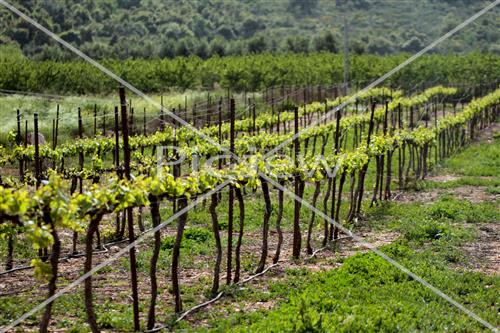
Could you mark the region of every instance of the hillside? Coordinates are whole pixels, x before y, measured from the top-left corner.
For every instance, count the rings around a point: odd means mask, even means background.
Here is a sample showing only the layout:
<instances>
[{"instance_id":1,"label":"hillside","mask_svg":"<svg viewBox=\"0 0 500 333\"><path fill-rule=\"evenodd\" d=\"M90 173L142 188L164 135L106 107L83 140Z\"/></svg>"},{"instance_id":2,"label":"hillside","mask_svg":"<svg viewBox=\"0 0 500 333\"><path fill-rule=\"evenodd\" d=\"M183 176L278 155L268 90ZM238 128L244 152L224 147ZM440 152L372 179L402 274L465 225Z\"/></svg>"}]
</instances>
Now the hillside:
<instances>
[{"instance_id":1,"label":"hillside","mask_svg":"<svg viewBox=\"0 0 500 333\"><path fill-rule=\"evenodd\" d=\"M397 52L414 52L460 23L486 5L490 1L478 0L422 0L416 1L344 0L240 0L206 0L202 1L184 0L173 1L147 0L65 0L55 1L17 0L11 2L60 35L66 40L76 45L92 56L99 58L148 58L195 54L205 58L215 54L224 55L251 52L301 52L324 51L338 52L342 47L342 29L345 16L349 25L349 35L351 50L356 53L390 54ZM0 43L16 42L26 55L39 59L71 57L68 53L58 48L42 34L2 8L0 12ZM476 21L437 49L440 53L479 51L500 53L498 7Z\"/></svg>"}]
</instances>

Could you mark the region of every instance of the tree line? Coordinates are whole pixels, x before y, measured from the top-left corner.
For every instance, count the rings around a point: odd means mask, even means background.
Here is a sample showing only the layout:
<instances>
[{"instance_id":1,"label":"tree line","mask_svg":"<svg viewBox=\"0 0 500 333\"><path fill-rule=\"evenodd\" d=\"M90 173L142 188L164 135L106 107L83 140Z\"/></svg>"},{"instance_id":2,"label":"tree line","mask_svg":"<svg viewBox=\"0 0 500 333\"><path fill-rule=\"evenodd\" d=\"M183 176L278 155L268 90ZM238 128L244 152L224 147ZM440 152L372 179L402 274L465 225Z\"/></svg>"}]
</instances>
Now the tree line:
<instances>
[{"instance_id":1,"label":"tree line","mask_svg":"<svg viewBox=\"0 0 500 333\"><path fill-rule=\"evenodd\" d=\"M343 59L341 55L323 52L306 55L302 54L283 54L279 55L266 53L254 55L219 57L217 56L204 60L197 56L179 57L172 59L131 59L124 61L108 59L100 62L105 66L143 91L148 92L182 91L188 89L229 89L234 92L262 90L270 86L338 83L343 81ZM85 61L34 61L13 52L6 52L4 57L0 51L0 88L21 91L62 93L71 94L105 94L113 92L118 84ZM425 82L445 84L477 84L496 81L500 75L500 57L493 54L470 54L466 55L426 55L396 73L385 81L385 85L405 89L411 89ZM354 55L350 57L350 78L353 85L362 86L381 76L409 57L404 54L383 57L371 55Z\"/></svg>"}]
</instances>

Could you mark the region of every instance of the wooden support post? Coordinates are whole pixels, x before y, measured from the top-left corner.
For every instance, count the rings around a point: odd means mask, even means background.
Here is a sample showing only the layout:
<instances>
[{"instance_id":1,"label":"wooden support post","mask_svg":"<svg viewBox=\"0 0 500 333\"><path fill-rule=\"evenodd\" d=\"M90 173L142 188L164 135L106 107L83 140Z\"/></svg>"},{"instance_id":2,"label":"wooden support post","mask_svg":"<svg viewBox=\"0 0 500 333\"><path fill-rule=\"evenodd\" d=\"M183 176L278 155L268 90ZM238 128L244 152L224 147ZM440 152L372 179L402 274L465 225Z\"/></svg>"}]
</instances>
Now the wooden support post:
<instances>
[{"instance_id":1,"label":"wooden support post","mask_svg":"<svg viewBox=\"0 0 500 333\"><path fill-rule=\"evenodd\" d=\"M207 94L207 107L206 118L206 122L205 126L207 127L210 126L211 122L211 111L212 113L211 106L211 98L210 94Z\"/></svg>"},{"instance_id":2,"label":"wooden support post","mask_svg":"<svg viewBox=\"0 0 500 333\"><path fill-rule=\"evenodd\" d=\"M178 123L177 119L173 118L172 120L173 126L173 137L172 141L174 147L177 146L177 139L176 141L177 136L176 135ZM180 166L176 163L173 167L173 175L174 179L177 179L180 175ZM172 201L173 211L174 215L177 211L177 200L175 197ZM172 159L177 160L176 152L178 152L174 149L172 149ZM176 110L174 107L172 110L172 114L176 116Z\"/></svg>"},{"instance_id":3,"label":"wooden support post","mask_svg":"<svg viewBox=\"0 0 500 333\"><path fill-rule=\"evenodd\" d=\"M107 113L105 107L103 110L103 114L102 131L102 135L105 136L106 136L106 119Z\"/></svg>"},{"instance_id":4,"label":"wooden support post","mask_svg":"<svg viewBox=\"0 0 500 333\"><path fill-rule=\"evenodd\" d=\"M24 145L25 149L27 147L28 133L28 120L25 120L25 126L24 141Z\"/></svg>"},{"instance_id":5,"label":"wooden support post","mask_svg":"<svg viewBox=\"0 0 500 333\"><path fill-rule=\"evenodd\" d=\"M218 132L219 144L223 143L222 142L222 99L221 97L218 103ZM220 158L219 161L220 162L221 162Z\"/></svg>"},{"instance_id":6,"label":"wooden support post","mask_svg":"<svg viewBox=\"0 0 500 333\"><path fill-rule=\"evenodd\" d=\"M57 148L58 139L58 135L59 121L60 107L58 103L56 110L56 122L55 133L54 148L54 150L56 146Z\"/></svg>"},{"instance_id":7,"label":"wooden support post","mask_svg":"<svg viewBox=\"0 0 500 333\"><path fill-rule=\"evenodd\" d=\"M55 119L52 119L52 148L55 140Z\"/></svg>"},{"instance_id":8,"label":"wooden support post","mask_svg":"<svg viewBox=\"0 0 500 333\"><path fill-rule=\"evenodd\" d=\"M119 113L118 107L115 106L114 119L114 125L115 143L115 147L114 151L115 155L115 164L116 172L118 172L119 162L119 155L120 157L119 150L119 116L118 111Z\"/></svg>"},{"instance_id":9,"label":"wooden support post","mask_svg":"<svg viewBox=\"0 0 500 333\"><path fill-rule=\"evenodd\" d=\"M280 118L281 110L278 109L277 116L277 133L279 136L280 132Z\"/></svg>"},{"instance_id":10,"label":"wooden support post","mask_svg":"<svg viewBox=\"0 0 500 333\"><path fill-rule=\"evenodd\" d=\"M275 98L271 97L271 108L272 118L274 122L275 110L274 99ZM269 131L271 133L273 133L274 129L273 130L273 125L271 124ZM279 125L279 119L278 121L278 127Z\"/></svg>"},{"instance_id":11,"label":"wooden support post","mask_svg":"<svg viewBox=\"0 0 500 333\"><path fill-rule=\"evenodd\" d=\"M340 144L340 123L342 114L341 110L336 110L336 124L334 138L334 153L339 156ZM338 177L334 176L332 182L332 189L331 195L332 199L331 203L330 218L334 219L335 215L336 191L336 186L337 178ZM338 238L338 227L336 226L330 225L329 229L328 238L331 241Z\"/></svg>"},{"instance_id":12,"label":"wooden support post","mask_svg":"<svg viewBox=\"0 0 500 333\"><path fill-rule=\"evenodd\" d=\"M414 111L413 106L410 106L410 118L409 125L410 129L413 129L414 127Z\"/></svg>"},{"instance_id":13,"label":"wooden support post","mask_svg":"<svg viewBox=\"0 0 500 333\"><path fill-rule=\"evenodd\" d=\"M131 107L130 110L130 135L134 135L135 133L134 116L134 108Z\"/></svg>"},{"instance_id":14,"label":"wooden support post","mask_svg":"<svg viewBox=\"0 0 500 333\"><path fill-rule=\"evenodd\" d=\"M97 104L94 104L94 111L93 118L94 122L93 133L94 137L96 136L97 132Z\"/></svg>"},{"instance_id":15,"label":"wooden support post","mask_svg":"<svg viewBox=\"0 0 500 333\"><path fill-rule=\"evenodd\" d=\"M146 114L146 109L144 106L143 113L143 135L146 136L147 132L147 127L146 123L147 125Z\"/></svg>"},{"instance_id":16,"label":"wooden support post","mask_svg":"<svg viewBox=\"0 0 500 333\"><path fill-rule=\"evenodd\" d=\"M249 99L248 97L248 105L247 103L248 111L248 117L251 118L252 116L251 101L250 97Z\"/></svg>"},{"instance_id":17,"label":"wooden support post","mask_svg":"<svg viewBox=\"0 0 500 333\"><path fill-rule=\"evenodd\" d=\"M254 102L252 106L252 132L255 136L256 132L256 110L255 99Z\"/></svg>"},{"instance_id":18,"label":"wooden support post","mask_svg":"<svg viewBox=\"0 0 500 333\"><path fill-rule=\"evenodd\" d=\"M438 153L441 153L437 151L440 150L440 136L438 136L438 141L436 145L434 147L435 167L437 165L438 161ZM437 117L437 105L435 105L434 108L434 128L436 131L438 122ZM427 161L424 161L425 164L427 164Z\"/></svg>"},{"instance_id":19,"label":"wooden support post","mask_svg":"<svg viewBox=\"0 0 500 333\"><path fill-rule=\"evenodd\" d=\"M39 152L39 136L38 117L38 113L34 113L34 135L35 155L35 171L36 187L40 187L39 186L41 182L41 168Z\"/></svg>"},{"instance_id":20,"label":"wooden support post","mask_svg":"<svg viewBox=\"0 0 500 333\"><path fill-rule=\"evenodd\" d=\"M78 109L78 131L79 139L83 139L83 124L80 106ZM79 165L80 171L82 171L84 167L84 153L80 149L79 154ZM79 179L80 183L80 193L84 192L83 191L83 179L80 175Z\"/></svg>"},{"instance_id":21,"label":"wooden support post","mask_svg":"<svg viewBox=\"0 0 500 333\"><path fill-rule=\"evenodd\" d=\"M164 108L163 99L163 95L161 95L160 98L160 103L161 107L160 114L160 131L163 131L165 128Z\"/></svg>"},{"instance_id":22,"label":"wooden support post","mask_svg":"<svg viewBox=\"0 0 500 333\"><path fill-rule=\"evenodd\" d=\"M17 134L16 141L17 145L21 146L22 144L21 122L21 116L20 111L21 110L17 109ZM21 183L25 182L24 181L24 160L20 158L19 161L19 174Z\"/></svg>"},{"instance_id":23,"label":"wooden support post","mask_svg":"<svg viewBox=\"0 0 500 333\"><path fill-rule=\"evenodd\" d=\"M127 105L125 97L125 89L123 86L119 88L119 92L121 108L122 131L124 154L124 166L125 176L127 180L131 180L130 159L130 152L128 132L128 128ZM129 251L130 262L131 282L133 306L133 313L134 331L140 331L139 312L139 303L137 279L137 267L136 262L135 247L132 247ZM129 244L135 241L133 218L133 212L132 208L127 208L127 217L129 237Z\"/></svg>"},{"instance_id":24,"label":"wooden support post","mask_svg":"<svg viewBox=\"0 0 500 333\"><path fill-rule=\"evenodd\" d=\"M233 185L229 185L228 222L228 227L227 250L227 259L226 282L229 285L232 281L232 247L233 237L234 199L234 189ZM235 149L235 130L234 126L235 122L235 103L234 99L231 99L230 104L230 153L234 155ZM233 162L233 158L231 156L230 160Z\"/></svg>"},{"instance_id":25,"label":"wooden support post","mask_svg":"<svg viewBox=\"0 0 500 333\"><path fill-rule=\"evenodd\" d=\"M301 243L300 218L300 212L301 204L298 200L294 200L294 214L293 237L293 258L297 259L300 257ZM294 140L294 162L297 166L300 152L300 144L298 136ZM294 191L295 195L300 197L300 193L301 181L300 177L297 173L294 178ZM298 107L294 107L294 130L296 136L298 134L299 126Z\"/></svg>"}]
</instances>

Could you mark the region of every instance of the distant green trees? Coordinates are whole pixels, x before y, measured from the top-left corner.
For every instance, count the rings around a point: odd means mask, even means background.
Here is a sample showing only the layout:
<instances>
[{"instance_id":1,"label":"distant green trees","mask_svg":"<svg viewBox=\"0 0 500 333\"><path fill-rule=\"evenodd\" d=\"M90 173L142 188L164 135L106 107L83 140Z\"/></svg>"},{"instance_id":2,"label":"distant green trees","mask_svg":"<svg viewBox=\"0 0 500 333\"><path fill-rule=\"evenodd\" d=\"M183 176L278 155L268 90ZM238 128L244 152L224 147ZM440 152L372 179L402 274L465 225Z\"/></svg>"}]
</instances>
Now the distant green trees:
<instances>
[{"instance_id":1,"label":"distant green trees","mask_svg":"<svg viewBox=\"0 0 500 333\"><path fill-rule=\"evenodd\" d=\"M319 1L320 0L289 0L289 9L296 13L298 15L308 15L312 14L318 5Z\"/></svg>"},{"instance_id":2,"label":"distant green trees","mask_svg":"<svg viewBox=\"0 0 500 333\"><path fill-rule=\"evenodd\" d=\"M339 48L337 39L333 34L332 32L327 32L315 38L315 50L320 52L321 51L331 52L334 53L338 52Z\"/></svg>"},{"instance_id":3,"label":"distant green trees","mask_svg":"<svg viewBox=\"0 0 500 333\"><path fill-rule=\"evenodd\" d=\"M378 1L366 0L285 0L280 1L254 0L229 1L215 0L198 1L186 0L167 1L161 0L119 0L83 1L71 0L59 1L13 0L11 2L72 44L82 49L91 56L99 59L157 58L196 55L204 59L218 55L240 55L246 53L282 53L339 52L342 48L342 22L346 14L351 28L349 37L351 52L356 54L369 53L382 55L397 52L416 52L441 34L447 32L484 5L489 0L465 1L443 1L431 0L392 2L390 6L377 5ZM74 59L72 54L56 47L53 41L35 28L12 14L0 6L0 44L11 43L17 44L25 55L37 60L53 59L64 60ZM494 15L485 15L480 20L437 48L436 52L466 52L470 51L499 52L498 42L500 35Z\"/></svg>"},{"instance_id":4,"label":"distant green trees","mask_svg":"<svg viewBox=\"0 0 500 333\"><path fill-rule=\"evenodd\" d=\"M390 54L394 52L394 48L391 42L387 38L380 36L382 37L377 37L373 39L368 43L367 47L367 51L370 53L381 55L385 55Z\"/></svg>"},{"instance_id":5,"label":"distant green trees","mask_svg":"<svg viewBox=\"0 0 500 333\"><path fill-rule=\"evenodd\" d=\"M250 40L248 44L248 52L251 53L261 53L267 50L267 46L266 42L263 36L258 36L260 37L256 37Z\"/></svg>"},{"instance_id":6,"label":"distant green trees","mask_svg":"<svg viewBox=\"0 0 500 333\"><path fill-rule=\"evenodd\" d=\"M121 61L112 59L102 60L103 64L141 90L147 92L221 87L235 91L255 91L270 86L305 84L328 84L341 82L343 78L343 56L326 52L321 53L299 54L290 53L277 55L266 53L250 55L202 58L195 56L148 60L141 59ZM10 46L0 46L0 88L26 91L77 94L104 94L116 92L117 83L86 62L80 61L33 61L23 56L18 49ZM500 56L491 54L471 54L464 56L427 55L422 57L387 80L384 84L407 88L426 82L475 84L473 83L492 82L500 77ZM407 59L408 55L375 56L376 55L350 55L350 76L354 84L358 83L362 85L377 78ZM208 52L222 52L222 45L212 42ZM183 50L166 48L164 52L186 52ZM47 48L45 52L56 52L57 48ZM261 42L258 37L255 41L255 47L259 47Z\"/></svg>"},{"instance_id":7,"label":"distant green trees","mask_svg":"<svg viewBox=\"0 0 500 333\"><path fill-rule=\"evenodd\" d=\"M241 27L241 33L244 38L248 38L253 36L257 31L265 29L265 25L259 21L253 18L246 18Z\"/></svg>"}]
</instances>

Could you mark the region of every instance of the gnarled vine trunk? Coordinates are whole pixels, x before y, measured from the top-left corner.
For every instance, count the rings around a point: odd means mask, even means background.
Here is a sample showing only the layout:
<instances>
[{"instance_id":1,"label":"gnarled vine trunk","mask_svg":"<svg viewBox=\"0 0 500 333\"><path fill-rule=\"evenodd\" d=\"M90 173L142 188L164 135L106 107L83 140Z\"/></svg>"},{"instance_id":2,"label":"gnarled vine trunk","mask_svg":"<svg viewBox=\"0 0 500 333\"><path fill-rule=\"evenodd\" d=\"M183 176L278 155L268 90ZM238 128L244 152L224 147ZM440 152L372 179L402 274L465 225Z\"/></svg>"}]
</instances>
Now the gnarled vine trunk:
<instances>
[{"instance_id":1,"label":"gnarled vine trunk","mask_svg":"<svg viewBox=\"0 0 500 333\"><path fill-rule=\"evenodd\" d=\"M263 222L262 236L262 240L261 257L255 273L261 273L264 269L266 261L268 250L269 221L272 211L272 207L270 198L269 189L267 181L263 178L261 178L261 185L265 203L265 208Z\"/></svg>"},{"instance_id":2,"label":"gnarled vine trunk","mask_svg":"<svg viewBox=\"0 0 500 333\"><path fill-rule=\"evenodd\" d=\"M85 280L84 287L84 293L85 305L87 317L87 321L93 333L101 332L98 327L95 313L93 305L92 278L92 274ZM103 215L96 215L91 218L89 226L87 230L85 246L86 250L86 259L84 265L84 274L88 273L92 269L93 251L93 237L97 229L102 216Z\"/></svg>"},{"instance_id":3,"label":"gnarled vine trunk","mask_svg":"<svg viewBox=\"0 0 500 333\"><path fill-rule=\"evenodd\" d=\"M216 295L219 289L220 270L222 257L222 247L218 220L216 208L219 202L217 193L213 193L211 196L211 203L209 209L211 217L212 223L212 230L214 234L215 243L216 247L216 259L214 267L213 279L211 293L212 297Z\"/></svg>"},{"instance_id":4,"label":"gnarled vine trunk","mask_svg":"<svg viewBox=\"0 0 500 333\"><path fill-rule=\"evenodd\" d=\"M323 212L325 216L328 216L328 204L332 186L333 180L332 176L328 178L326 193L323 199ZM322 246L326 246L328 242L329 228L330 223L329 222L325 217L324 220L324 228Z\"/></svg>"},{"instance_id":5,"label":"gnarled vine trunk","mask_svg":"<svg viewBox=\"0 0 500 333\"><path fill-rule=\"evenodd\" d=\"M339 224L341 224L340 217L339 219L342 196L343 187L344 185L346 176L345 172L342 172L339 183L339 187L338 194L336 209L335 216L335 222ZM339 229L338 225L335 228L334 235L334 239L338 239Z\"/></svg>"},{"instance_id":6,"label":"gnarled vine trunk","mask_svg":"<svg viewBox=\"0 0 500 333\"><path fill-rule=\"evenodd\" d=\"M178 272L179 268L179 261L180 251L184 230L187 220L187 211L178 217L177 232L175 241L172 252L172 265L171 269L172 281L172 287L175 303L175 312L178 313L182 311L182 304L180 292L179 280L179 276ZM187 200L184 196L178 200L178 209L179 211L183 209L187 206Z\"/></svg>"},{"instance_id":7,"label":"gnarled vine trunk","mask_svg":"<svg viewBox=\"0 0 500 333\"><path fill-rule=\"evenodd\" d=\"M311 218L309 222L308 229L307 238L306 249L308 254L312 254L313 252L312 246L311 243L312 231L315 220L316 213L314 209L311 212ZM315 189L312 200L312 205L315 209L318 196L320 195L321 184L319 181L315 182Z\"/></svg>"},{"instance_id":8,"label":"gnarled vine trunk","mask_svg":"<svg viewBox=\"0 0 500 333\"><path fill-rule=\"evenodd\" d=\"M58 265L60 254L61 247L61 243L56 229L50 217L50 213L47 211L44 215L44 219L48 221L51 227L51 234L53 238L52 252L50 256L51 273L52 275L49 281L48 286L48 291L47 298L52 297L55 293L57 286L56 284L58 275ZM39 328L40 332L44 333L48 332L48 327L50 323L53 302L46 305L44 314L40 323Z\"/></svg>"},{"instance_id":9,"label":"gnarled vine trunk","mask_svg":"<svg viewBox=\"0 0 500 333\"><path fill-rule=\"evenodd\" d=\"M273 258L273 263L275 264L279 261L281 249L283 241L283 234L281 228L281 223L283 215L283 191L280 189L278 189L278 209L276 221L276 228L278 236L278 241L276 250L275 254ZM284 182L280 181L280 185L284 187Z\"/></svg>"},{"instance_id":10,"label":"gnarled vine trunk","mask_svg":"<svg viewBox=\"0 0 500 333\"><path fill-rule=\"evenodd\" d=\"M241 270L241 249L244 230L245 210L244 201L241 189L237 187L235 189L235 193L239 206L239 230L235 252L235 268L234 281L235 283L239 282Z\"/></svg>"},{"instance_id":11,"label":"gnarled vine trunk","mask_svg":"<svg viewBox=\"0 0 500 333\"><path fill-rule=\"evenodd\" d=\"M13 235L9 235L8 237L7 244L8 249L7 250L7 255L5 265L5 270L11 270L13 267L13 263L14 241L14 237Z\"/></svg>"},{"instance_id":12,"label":"gnarled vine trunk","mask_svg":"<svg viewBox=\"0 0 500 333\"><path fill-rule=\"evenodd\" d=\"M149 330L153 329L155 324L155 308L157 296L157 264L159 256L161 245L161 234L160 230L156 230L154 234L154 245L153 252L150 263L150 271L151 293L151 297L149 309L148 313L147 326ZM151 215L153 228L157 227L160 223L161 219L160 212L160 205L159 198L155 196L150 197L151 207Z\"/></svg>"}]
</instances>

